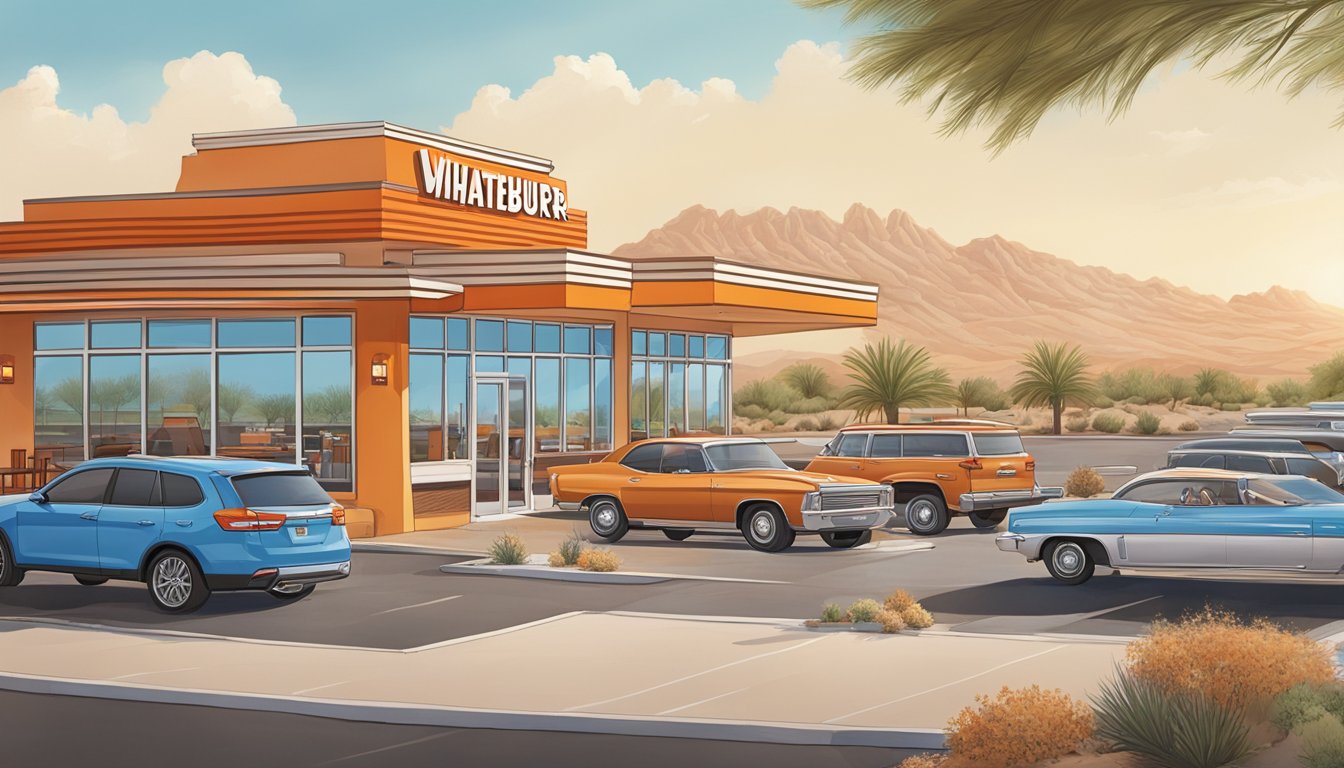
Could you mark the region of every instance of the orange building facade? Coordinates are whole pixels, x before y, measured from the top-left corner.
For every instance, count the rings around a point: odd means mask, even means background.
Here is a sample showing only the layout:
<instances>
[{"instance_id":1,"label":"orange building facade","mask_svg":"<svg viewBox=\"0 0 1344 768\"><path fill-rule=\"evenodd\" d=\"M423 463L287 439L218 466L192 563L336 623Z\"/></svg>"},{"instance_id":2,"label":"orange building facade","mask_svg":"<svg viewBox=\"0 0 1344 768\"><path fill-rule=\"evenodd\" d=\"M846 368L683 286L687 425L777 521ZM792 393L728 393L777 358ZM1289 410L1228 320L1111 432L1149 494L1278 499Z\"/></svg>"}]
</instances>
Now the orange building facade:
<instances>
[{"instance_id":1,"label":"orange building facade","mask_svg":"<svg viewBox=\"0 0 1344 768\"><path fill-rule=\"evenodd\" d=\"M587 212L574 207L567 185L544 159L380 122L196 135L174 192L25 200L24 220L0 225L0 456L32 469L31 483L91 457L128 454L210 454L266 459L306 466L351 513L351 535L378 535L461 525L483 515L546 508L549 467L591 460L635 438L730 431L733 338L875 324L876 286L695 255L635 263L587 251Z\"/></svg>"}]
</instances>

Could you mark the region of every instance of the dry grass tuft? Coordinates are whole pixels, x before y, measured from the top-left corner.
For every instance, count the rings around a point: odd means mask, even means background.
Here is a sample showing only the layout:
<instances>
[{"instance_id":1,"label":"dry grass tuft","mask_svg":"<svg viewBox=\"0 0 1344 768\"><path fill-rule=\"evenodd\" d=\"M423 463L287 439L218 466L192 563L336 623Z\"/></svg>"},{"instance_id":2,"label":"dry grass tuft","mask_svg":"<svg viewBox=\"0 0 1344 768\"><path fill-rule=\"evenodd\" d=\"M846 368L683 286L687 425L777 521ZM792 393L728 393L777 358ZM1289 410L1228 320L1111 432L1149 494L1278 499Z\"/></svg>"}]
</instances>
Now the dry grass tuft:
<instances>
[{"instance_id":1,"label":"dry grass tuft","mask_svg":"<svg viewBox=\"0 0 1344 768\"><path fill-rule=\"evenodd\" d=\"M606 549L586 549L577 557L577 565L580 570L598 572L612 572L619 569L621 562L617 555Z\"/></svg>"},{"instance_id":2,"label":"dry grass tuft","mask_svg":"<svg viewBox=\"0 0 1344 768\"><path fill-rule=\"evenodd\" d=\"M1093 712L1087 703L1078 701L1059 690L1044 690L1034 685L1028 688L1012 689L1005 687L995 696L977 695L976 706L967 707L948 722L946 742L954 761L984 768L1008 768L1031 765L1041 761L1061 757L1074 751L1094 734Z\"/></svg>"},{"instance_id":3,"label":"dry grass tuft","mask_svg":"<svg viewBox=\"0 0 1344 768\"><path fill-rule=\"evenodd\" d=\"M1105 488L1105 479L1091 467L1079 467L1072 471L1066 480L1064 487L1066 495L1074 497L1089 498L1103 492Z\"/></svg>"},{"instance_id":4,"label":"dry grass tuft","mask_svg":"<svg viewBox=\"0 0 1344 768\"><path fill-rule=\"evenodd\" d=\"M511 533L506 533L493 541L489 549L490 562L494 564L511 565L522 565L528 562L529 553L526 546L520 537Z\"/></svg>"},{"instance_id":5,"label":"dry grass tuft","mask_svg":"<svg viewBox=\"0 0 1344 768\"><path fill-rule=\"evenodd\" d=\"M943 755L927 754L921 754L909 757L905 759L899 764L898 768L941 768L947 759Z\"/></svg>"},{"instance_id":6,"label":"dry grass tuft","mask_svg":"<svg viewBox=\"0 0 1344 768\"><path fill-rule=\"evenodd\" d=\"M876 621L882 625L882 631L885 633L897 633L906 628L906 624L901 613L885 608L877 612Z\"/></svg>"},{"instance_id":7,"label":"dry grass tuft","mask_svg":"<svg viewBox=\"0 0 1344 768\"><path fill-rule=\"evenodd\" d=\"M899 613L911 606L916 604L914 597L907 591L903 589L898 589L889 595L884 602L884 607L889 610Z\"/></svg>"},{"instance_id":8,"label":"dry grass tuft","mask_svg":"<svg viewBox=\"0 0 1344 768\"><path fill-rule=\"evenodd\" d=\"M562 568L570 565L565 560L564 556L558 551L550 553L548 560L548 566L554 568Z\"/></svg>"},{"instance_id":9,"label":"dry grass tuft","mask_svg":"<svg viewBox=\"0 0 1344 768\"><path fill-rule=\"evenodd\" d=\"M908 627L914 629L925 629L931 627L934 622L933 616L917 602L904 609L901 613L901 617L904 624Z\"/></svg>"}]
</instances>

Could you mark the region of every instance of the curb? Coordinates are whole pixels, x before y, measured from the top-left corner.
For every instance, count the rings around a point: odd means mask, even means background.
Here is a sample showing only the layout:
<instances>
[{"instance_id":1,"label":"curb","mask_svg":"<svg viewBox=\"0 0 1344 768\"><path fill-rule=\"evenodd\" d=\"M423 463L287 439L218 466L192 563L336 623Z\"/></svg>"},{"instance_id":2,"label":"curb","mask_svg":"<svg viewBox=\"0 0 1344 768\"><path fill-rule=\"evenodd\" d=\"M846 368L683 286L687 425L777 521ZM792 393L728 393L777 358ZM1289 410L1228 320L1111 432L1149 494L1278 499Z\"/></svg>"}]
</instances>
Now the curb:
<instances>
[{"instance_id":1,"label":"curb","mask_svg":"<svg viewBox=\"0 0 1344 768\"><path fill-rule=\"evenodd\" d=\"M418 705L384 702L285 697L261 694L215 692L193 689L176 689L125 683L79 681L67 678L0 673L0 689L24 693L270 712L364 722L441 727L562 732L820 746L868 747L938 752L945 749L943 732L930 729L890 729L698 719L661 719L638 716L533 712Z\"/></svg>"},{"instance_id":2,"label":"curb","mask_svg":"<svg viewBox=\"0 0 1344 768\"><path fill-rule=\"evenodd\" d=\"M483 559L477 561L440 565L439 570L444 573L463 575L484 575L503 576L583 583L601 583L621 585L644 585L676 580L782 585L790 582L766 580L665 573L657 573L626 571L606 572L584 571L571 568L553 568L548 565L494 565Z\"/></svg>"},{"instance_id":3,"label":"curb","mask_svg":"<svg viewBox=\"0 0 1344 768\"><path fill-rule=\"evenodd\" d=\"M478 558L488 554L483 551L459 550L419 545L395 543L391 542L377 542L356 540L351 542L351 552L370 553L386 553L448 556Z\"/></svg>"}]
</instances>

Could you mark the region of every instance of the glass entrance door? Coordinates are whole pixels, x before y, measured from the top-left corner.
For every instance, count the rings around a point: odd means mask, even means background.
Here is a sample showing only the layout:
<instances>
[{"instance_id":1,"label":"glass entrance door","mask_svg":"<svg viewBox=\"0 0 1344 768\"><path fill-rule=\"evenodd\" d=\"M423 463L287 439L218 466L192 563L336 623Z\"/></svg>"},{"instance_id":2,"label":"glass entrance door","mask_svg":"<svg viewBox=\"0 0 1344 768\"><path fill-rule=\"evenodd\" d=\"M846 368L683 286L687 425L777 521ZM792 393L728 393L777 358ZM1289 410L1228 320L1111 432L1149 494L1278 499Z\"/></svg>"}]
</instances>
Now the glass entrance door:
<instances>
[{"instance_id":1,"label":"glass entrance door","mask_svg":"<svg viewBox=\"0 0 1344 768\"><path fill-rule=\"evenodd\" d=\"M505 445L507 432L507 411L504 406L505 400L505 380L478 380L475 384L474 432L475 438L473 492L473 511L476 516L498 514L506 511L506 496L502 491L506 468L505 461L508 451Z\"/></svg>"},{"instance_id":2,"label":"glass entrance door","mask_svg":"<svg viewBox=\"0 0 1344 768\"><path fill-rule=\"evenodd\" d=\"M528 416L531 410L528 395L528 381L519 377L510 377L507 384L508 404L507 414L508 434L507 469L509 481L507 508L512 509L530 509L532 492L531 427Z\"/></svg>"}]
</instances>

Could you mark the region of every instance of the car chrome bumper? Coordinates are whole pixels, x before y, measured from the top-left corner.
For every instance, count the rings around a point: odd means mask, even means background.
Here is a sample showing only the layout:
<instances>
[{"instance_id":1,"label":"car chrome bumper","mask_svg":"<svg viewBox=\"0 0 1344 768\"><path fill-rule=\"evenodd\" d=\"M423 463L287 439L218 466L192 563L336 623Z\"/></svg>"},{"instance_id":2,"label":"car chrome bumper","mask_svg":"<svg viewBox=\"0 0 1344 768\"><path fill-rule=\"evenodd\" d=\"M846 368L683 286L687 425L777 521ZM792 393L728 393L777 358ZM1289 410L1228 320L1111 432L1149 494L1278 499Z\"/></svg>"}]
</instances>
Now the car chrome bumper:
<instances>
[{"instance_id":1,"label":"car chrome bumper","mask_svg":"<svg viewBox=\"0 0 1344 768\"><path fill-rule=\"evenodd\" d=\"M350 560L344 562L313 565L283 567L276 569L277 573L268 590L283 594L297 592L307 585L347 578L350 574L351 568Z\"/></svg>"},{"instance_id":2,"label":"car chrome bumper","mask_svg":"<svg viewBox=\"0 0 1344 768\"><path fill-rule=\"evenodd\" d=\"M1009 533L999 535L996 539L996 545L1001 551L1012 552L1018 552L1021 544L1025 541L1025 537L1019 534Z\"/></svg>"},{"instance_id":3,"label":"car chrome bumper","mask_svg":"<svg viewBox=\"0 0 1344 768\"><path fill-rule=\"evenodd\" d=\"M961 512L969 512L1004 509L1037 504L1049 499L1057 499L1063 497L1063 487L1035 487L1030 489L1007 491L991 491L964 493L959 498L959 508Z\"/></svg>"},{"instance_id":4,"label":"car chrome bumper","mask_svg":"<svg viewBox=\"0 0 1344 768\"><path fill-rule=\"evenodd\" d=\"M561 502L557 501L554 506L563 511L579 511L582 506L580 502Z\"/></svg>"},{"instance_id":5,"label":"car chrome bumper","mask_svg":"<svg viewBox=\"0 0 1344 768\"><path fill-rule=\"evenodd\" d=\"M809 511L802 512L803 530L815 532L839 530L868 529L877 528L886 524L893 514L893 507L869 507L843 510Z\"/></svg>"}]
</instances>

